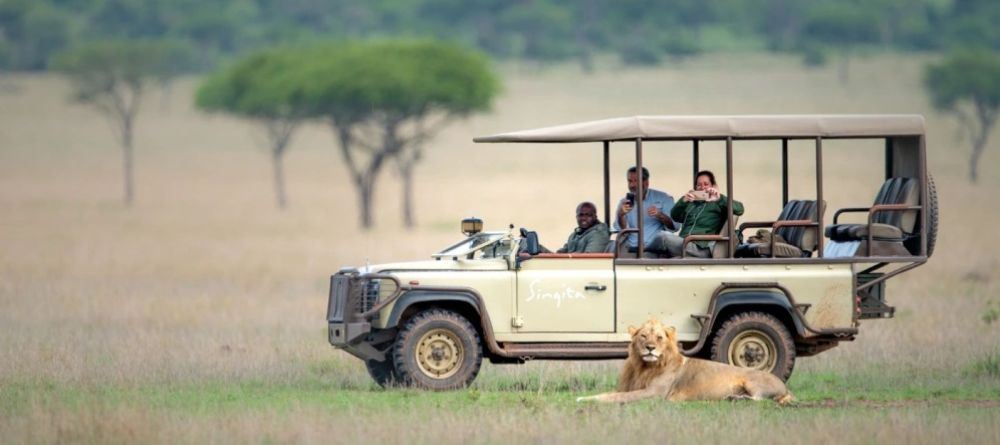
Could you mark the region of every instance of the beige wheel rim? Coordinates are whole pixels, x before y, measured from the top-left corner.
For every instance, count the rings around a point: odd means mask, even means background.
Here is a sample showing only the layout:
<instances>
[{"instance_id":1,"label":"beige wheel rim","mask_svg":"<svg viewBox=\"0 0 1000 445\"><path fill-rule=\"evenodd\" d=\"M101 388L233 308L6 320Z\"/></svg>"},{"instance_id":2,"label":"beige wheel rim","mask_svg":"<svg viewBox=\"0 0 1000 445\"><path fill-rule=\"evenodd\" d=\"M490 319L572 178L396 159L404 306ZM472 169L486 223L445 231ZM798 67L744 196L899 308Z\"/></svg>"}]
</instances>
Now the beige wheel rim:
<instances>
[{"instance_id":1,"label":"beige wheel rim","mask_svg":"<svg viewBox=\"0 0 1000 445\"><path fill-rule=\"evenodd\" d=\"M732 365L769 372L772 370L777 360L776 347L775 343L765 334L758 330L747 330L737 335L733 340L729 349L729 361Z\"/></svg>"},{"instance_id":2,"label":"beige wheel rim","mask_svg":"<svg viewBox=\"0 0 1000 445\"><path fill-rule=\"evenodd\" d=\"M461 341L453 332L443 329L434 329L423 335L419 340L415 351L416 361L422 373L430 378L439 379L446 379L457 373L464 358L464 352Z\"/></svg>"}]
</instances>

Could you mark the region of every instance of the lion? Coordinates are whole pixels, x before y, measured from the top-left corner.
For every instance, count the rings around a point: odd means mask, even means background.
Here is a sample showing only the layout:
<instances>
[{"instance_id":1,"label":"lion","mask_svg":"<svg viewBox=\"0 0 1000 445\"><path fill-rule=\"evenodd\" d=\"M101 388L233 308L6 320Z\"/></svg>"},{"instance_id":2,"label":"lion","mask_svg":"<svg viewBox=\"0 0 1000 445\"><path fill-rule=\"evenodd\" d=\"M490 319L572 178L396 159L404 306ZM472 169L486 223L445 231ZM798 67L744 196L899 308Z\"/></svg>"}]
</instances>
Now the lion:
<instances>
[{"instance_id":1,"label":"lion","mask_svg":"<svg viewBox=\"0 0 1000 445\"><path fill-rule=\"evenodd\" d=\"M733 366L713 361L685 357L679 352L675 327L666 328L659 320L650 318L641 328L629 327L629 332L632 338L627 359L619 380L618 391L578 398L577 402L586 401L615 402L622 403L651 398L663 398L670 401L709 401L746 399L759 400L769 399L781 404L787 404L795 400L781 380L773 374L757 370Z\"/></svg>"}]
</instances>

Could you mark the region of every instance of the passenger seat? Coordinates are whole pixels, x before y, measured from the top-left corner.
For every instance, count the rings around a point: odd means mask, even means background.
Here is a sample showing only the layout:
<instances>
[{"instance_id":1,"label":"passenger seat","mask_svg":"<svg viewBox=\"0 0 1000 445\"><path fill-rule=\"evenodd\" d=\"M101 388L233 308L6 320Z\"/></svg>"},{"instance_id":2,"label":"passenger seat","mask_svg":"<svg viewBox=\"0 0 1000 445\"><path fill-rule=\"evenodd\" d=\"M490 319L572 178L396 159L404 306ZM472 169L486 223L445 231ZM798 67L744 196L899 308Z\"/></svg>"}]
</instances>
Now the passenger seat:
<instances>
[{"instance_id":1,"label":"passenger seat","mask_svg":"<svg viewBox=\"0 0 1000 445\"><path fill-rule=\"evenodd\" d=\"M861 242L855 255L867 255L867 241L870 231L872 239L872 256L898 256L911 254L902 244L915 235L918 210L907 208L919 205L919 187L915 178L894 177L885 181L878 193L871 207L851 208L839 209L834 215L833 224L825 228L825 235L834 243ZM837 224L840 214L850 212L870 214L870 223Z\"/></svg>"},{"instance_id":2,"label":"passenger seat","mask_svg":"<svg viewBox=\"0 0 1000 445\"><path fill-rule=\"evenodd\" d=\"M737 248L737 257L766 257L789 258L810 257L817 247L818 243L818 222L817 205L815 200L792 200L786 204L776 221L760 222L748 222L740 225L739 230L741 235L746 228L771 228L771 237L776 235L780 238L774 238L773 242L762 242L742 244Z\"/></svg>"}]
</instances>

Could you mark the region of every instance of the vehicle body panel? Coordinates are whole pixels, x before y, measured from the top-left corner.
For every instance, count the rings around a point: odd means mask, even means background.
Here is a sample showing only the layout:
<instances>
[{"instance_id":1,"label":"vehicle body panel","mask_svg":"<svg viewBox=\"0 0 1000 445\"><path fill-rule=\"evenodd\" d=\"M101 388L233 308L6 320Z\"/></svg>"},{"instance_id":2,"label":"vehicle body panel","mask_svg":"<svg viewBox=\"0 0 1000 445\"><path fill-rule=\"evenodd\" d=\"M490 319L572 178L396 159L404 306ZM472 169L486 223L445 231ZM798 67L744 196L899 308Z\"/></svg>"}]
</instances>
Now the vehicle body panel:
<instances>
[{"instance_id":1,"label":"vehicle body panel","mask_svg":"<svg viewBox=\"0 0 1000 445\"><path fill-rule=\"evenodd\" d=\"M521 333L536 332L571 333L614 333L615 281L613 270L613 258L586 259L555 259L541 258L523 262L517 273L517 288L516 323L521 325L516 331Z\"/></svg>"}]
</instances>

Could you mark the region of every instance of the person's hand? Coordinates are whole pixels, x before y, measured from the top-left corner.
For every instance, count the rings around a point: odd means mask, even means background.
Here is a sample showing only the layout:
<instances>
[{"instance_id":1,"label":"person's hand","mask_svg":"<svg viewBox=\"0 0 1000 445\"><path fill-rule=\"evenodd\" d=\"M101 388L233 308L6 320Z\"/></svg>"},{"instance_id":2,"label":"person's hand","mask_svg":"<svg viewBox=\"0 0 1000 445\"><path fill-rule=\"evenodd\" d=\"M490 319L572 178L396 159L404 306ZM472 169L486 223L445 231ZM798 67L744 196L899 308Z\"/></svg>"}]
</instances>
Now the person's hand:
<instances>
[{"instance_id":1,"label":"person's hand","mask_svg":"<svg viewBox=\"0 0 1000 445\"><path fill-rule=\"evenodd\" d=\"M623 216L630 212L631 211L633 207L632 203L629 202L628 199L623 198L621 201L621 205L619 207L619 216Z\"/></svg>"},{"instance_id":2,"label":"person's hand","mask_svg":"<svg viewBox=\"0 0 1000 445\"><path fill-rule=\"evenodd\" d=\"M705 190L708 194L708 199L707 197L706 201L711 202L717 201L720 199L721 195L719 191L714 187L710 187Z\"/></svg>"},{"instance_id":3,"label":"person's hand","mask_svg":"<svg viewBox=\"0 0 1000 445\"><path fill-rule=\"evenodd\" d=\"M652 217L657 218L661 213L658 207L654 206L649 206L647 209L647 214Z\"/></svg>"},{"instance_id":4,"label":"person's hand","mask_svg":"<svg viewBox=\"0 0 1000 445\"><path fill-rule=\"evenodd\" d=\"M682 198L684 201L689 203L696 200L696 198L694 195L695 190L691 190L685 194Z\"/></svg>"}]
</instances>

